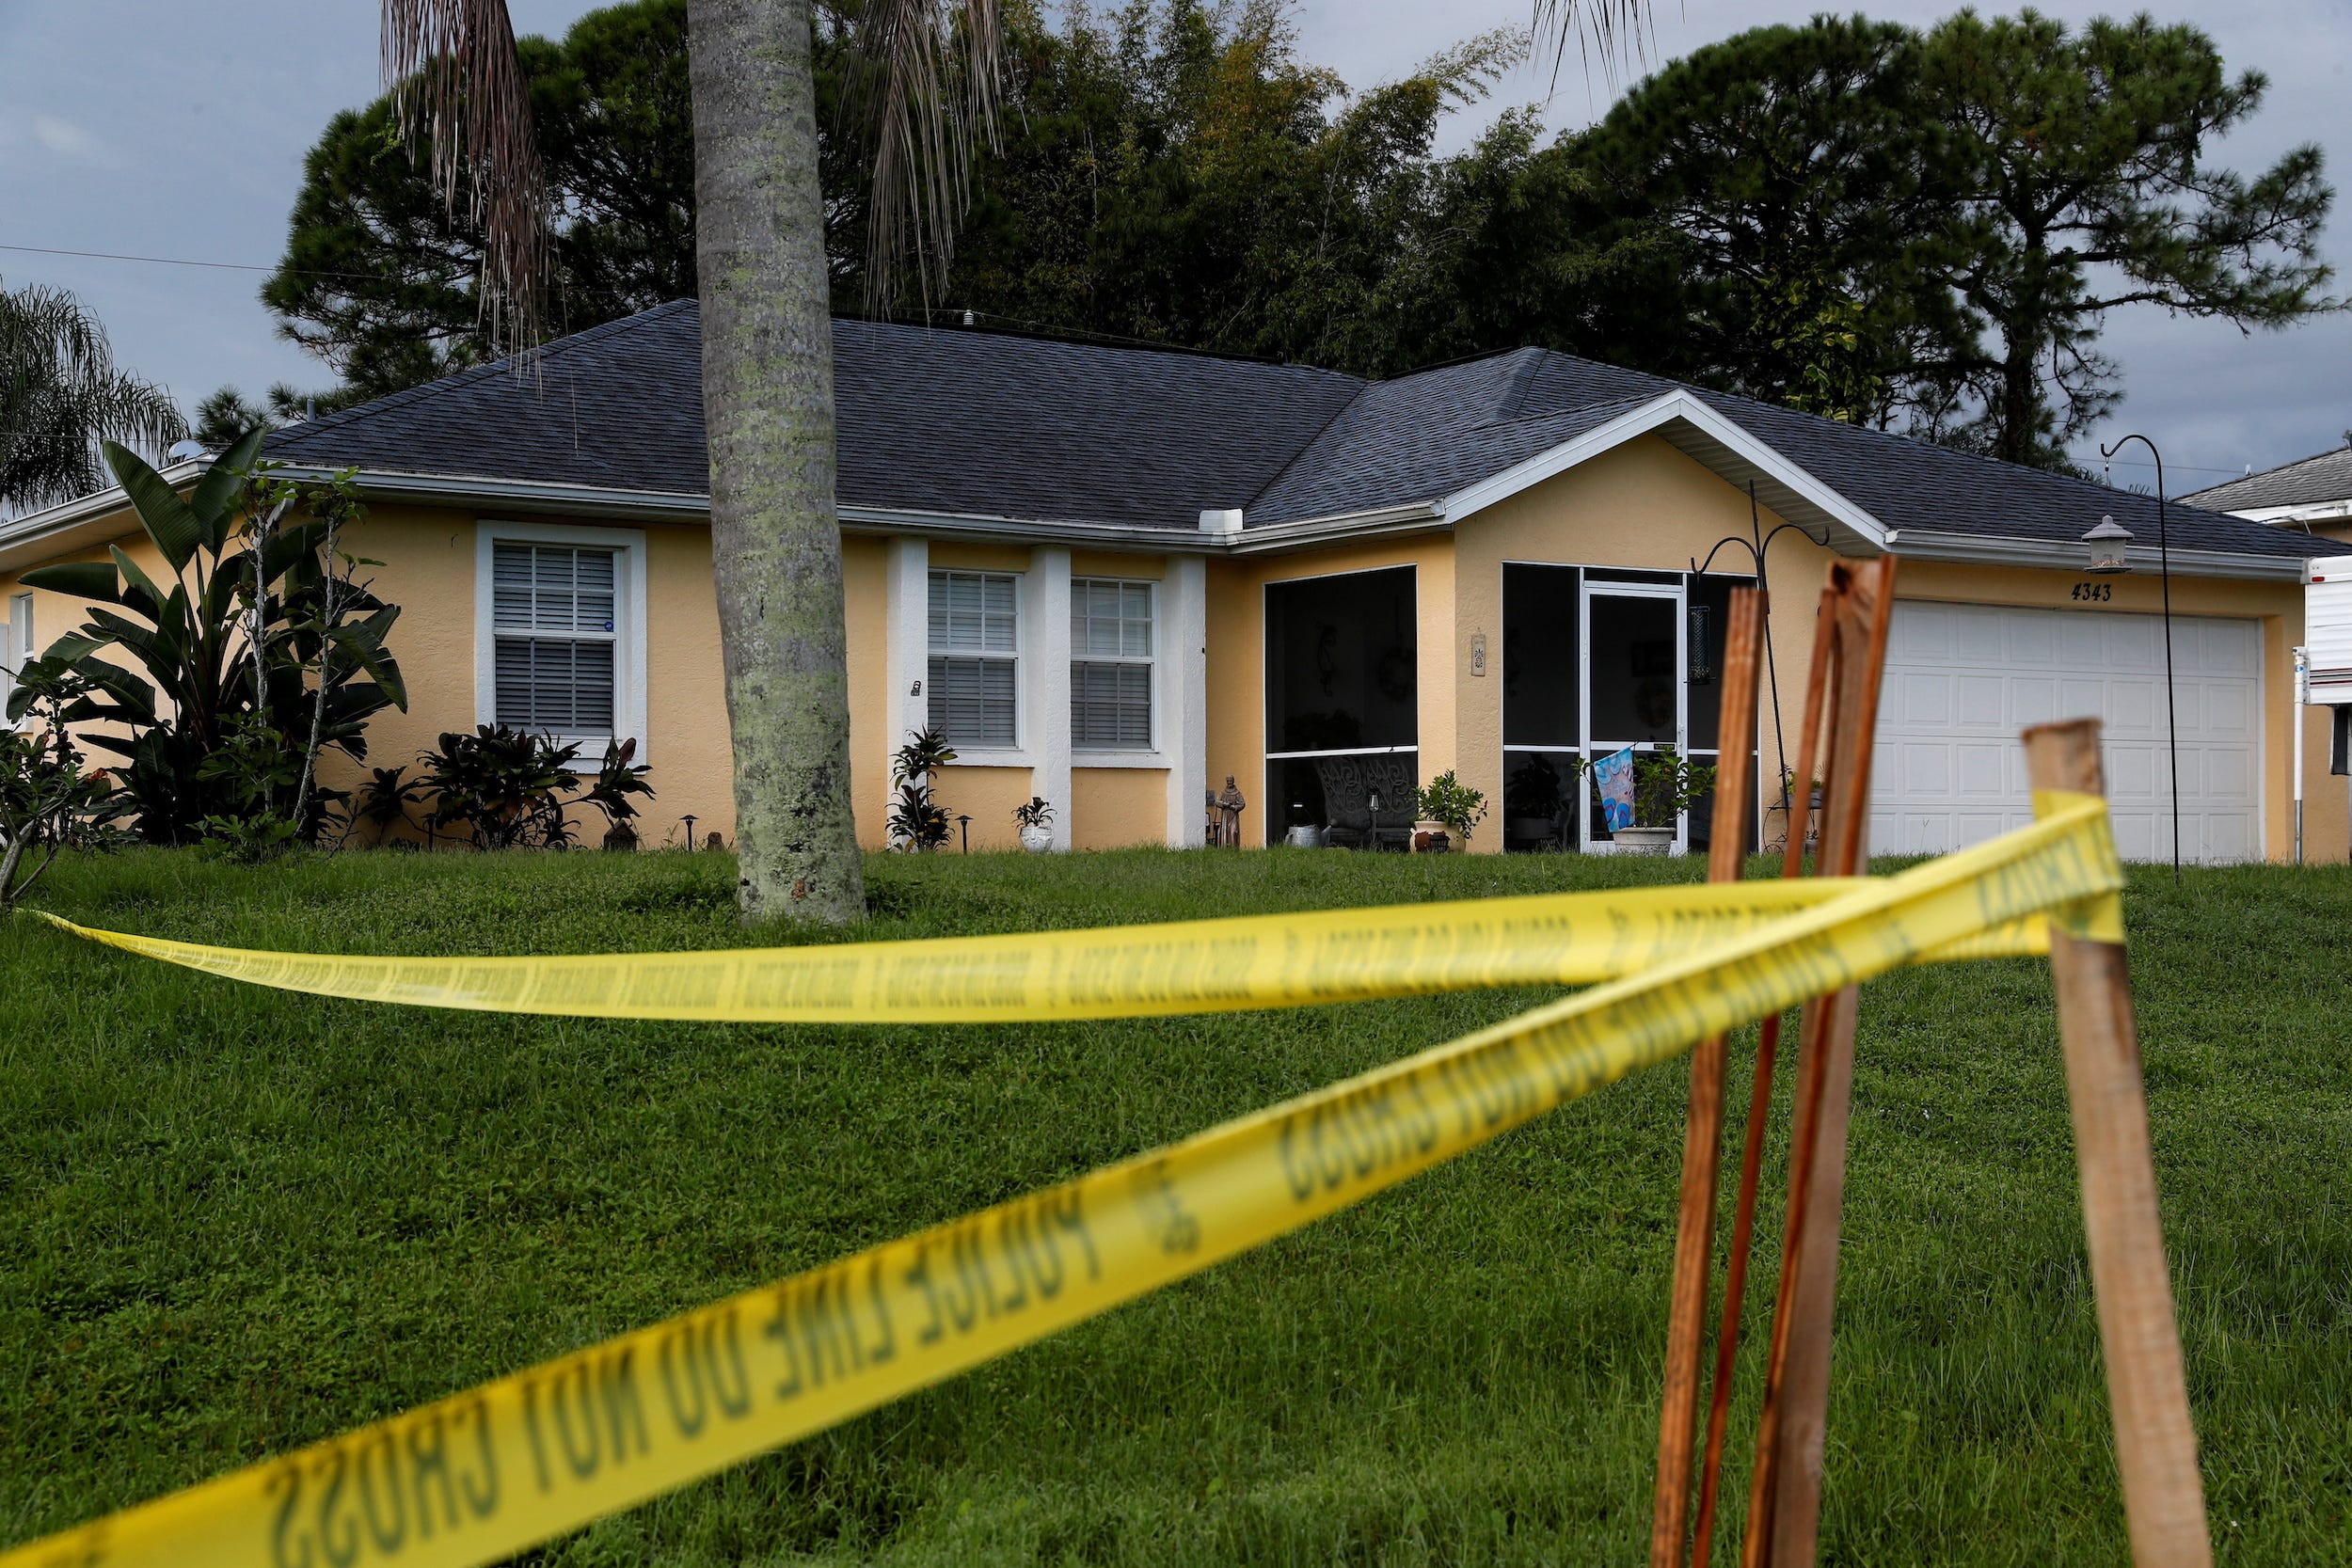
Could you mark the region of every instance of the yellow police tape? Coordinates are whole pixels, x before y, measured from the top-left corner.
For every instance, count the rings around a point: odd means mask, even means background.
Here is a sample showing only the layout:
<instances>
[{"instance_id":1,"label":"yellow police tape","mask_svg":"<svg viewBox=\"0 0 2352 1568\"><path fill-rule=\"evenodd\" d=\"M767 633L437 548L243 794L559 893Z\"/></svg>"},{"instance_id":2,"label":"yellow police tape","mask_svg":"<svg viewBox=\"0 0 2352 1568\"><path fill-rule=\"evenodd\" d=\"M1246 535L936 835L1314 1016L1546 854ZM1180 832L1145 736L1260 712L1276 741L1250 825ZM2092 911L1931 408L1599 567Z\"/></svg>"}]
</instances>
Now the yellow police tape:
<instances>
[{"instance_id":1,"label":"yellow police tape","mask_svg":"<svg viewBox=\"0 0 2352 1568\"><path fill-rule=\"evenodd\" d=\"M86 927L43 912L55 926L94 942L230 979L344 999L527 1014L748 1022L993 1022L1077 1020L1304 1006L1474 989L1598 983L1712 947L1867 884L1858 878L1655 887L973 938L645 954L482 958L371 957L245 951ZM1923 962L2047 953L2046 927L2039 915L2004 924L1917 958Z\"/></svg>"},{"instance_id":2,"label":"yellow police tape","mask_svg":"<svg viewBox=\"0 0 2352 1568\"><path fill-rule=\"evenodd\" d=\"M1041 1192L880 1246L8 1553L0 1568L140 1565L371 1568L377 1563L462 1568L517 1551L1003 1354L1345 1207L1703 1038L2037 914L2094 939L2120 934L2120 873L2102 801L2043 795L2036 825L1884 879L1846 884L1829 900L1432 1050Z\"/></svg>"}]
</instances>

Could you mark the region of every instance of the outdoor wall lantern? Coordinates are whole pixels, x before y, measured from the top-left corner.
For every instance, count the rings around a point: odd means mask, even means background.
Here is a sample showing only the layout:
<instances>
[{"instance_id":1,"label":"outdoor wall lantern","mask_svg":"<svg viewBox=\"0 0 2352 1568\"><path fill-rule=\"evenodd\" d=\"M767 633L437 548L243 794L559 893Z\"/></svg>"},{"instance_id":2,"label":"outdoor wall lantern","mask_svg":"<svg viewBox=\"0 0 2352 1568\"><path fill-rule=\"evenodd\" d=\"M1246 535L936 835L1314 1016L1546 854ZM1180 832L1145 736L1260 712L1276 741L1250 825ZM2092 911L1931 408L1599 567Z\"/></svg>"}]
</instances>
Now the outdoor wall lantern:
<instances>
[{"instance_id":1,"label":"outdoor wall lantern","mask_svg":"<svg viewBox=\"0 0 2352 1568\"><path fill-rule=\"evenodd\" d=\"M2105 515L2098 525L2081 536L2089 548L2089 562L2087 569L2090 573L2107 575L2128 572L2127 556L2129 542L2136 536L2118 523L2112 515Z\"/></svg>"}]
</instances>

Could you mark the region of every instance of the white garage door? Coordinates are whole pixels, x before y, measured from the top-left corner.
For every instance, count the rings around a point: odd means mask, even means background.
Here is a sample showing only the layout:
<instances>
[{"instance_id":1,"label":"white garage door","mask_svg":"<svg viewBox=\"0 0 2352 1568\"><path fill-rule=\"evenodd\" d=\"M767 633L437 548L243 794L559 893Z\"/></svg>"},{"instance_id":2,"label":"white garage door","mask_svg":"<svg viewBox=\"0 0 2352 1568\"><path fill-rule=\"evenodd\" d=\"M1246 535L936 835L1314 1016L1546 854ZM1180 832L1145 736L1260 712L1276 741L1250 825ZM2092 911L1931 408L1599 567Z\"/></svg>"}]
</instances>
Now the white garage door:
<instances>
[{"instance_id":1,"label":"white garage door","mask_svg":"<svg viewBox=\"0 0 2352 1568\"><path fill-rule=\"evenodd\" d=\"M1874 765L1871 847L1881 854L1940 853L1979 842L2031 820L2020 731L2033 723L2083 716L2102 719L2110 804L2119 848L2127 860L2169 860L2171 854L2163 627L2160 618L2089 608L2076 611L1904 601L1895 608ZM2260 633L2258 622L2174 616L2172 626L2177 711L2182 856L2189 861L2228 862L2260 857Z\"/></svg>"}]
</instances>

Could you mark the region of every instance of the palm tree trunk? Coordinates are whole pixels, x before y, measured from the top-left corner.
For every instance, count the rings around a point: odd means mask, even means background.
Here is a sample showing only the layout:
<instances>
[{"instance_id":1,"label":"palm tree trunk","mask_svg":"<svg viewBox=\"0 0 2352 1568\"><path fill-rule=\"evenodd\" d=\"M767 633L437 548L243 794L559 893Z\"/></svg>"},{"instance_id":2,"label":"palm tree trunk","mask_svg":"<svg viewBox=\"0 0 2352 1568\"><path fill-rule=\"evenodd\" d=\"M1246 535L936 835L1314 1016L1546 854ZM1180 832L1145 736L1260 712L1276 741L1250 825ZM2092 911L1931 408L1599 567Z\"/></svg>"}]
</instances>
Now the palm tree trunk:
<instances>
[{"instance_id":1,"label":"palm tree trunk","mask_svg":"<svg viewBox=\"0 0 2352 1568\"><path fill-rule=\"evenodd\" d=\"M695 135L704 395L710 461L712 547L734 761L740 914L746 923L786 917L840 924L865 911L850 789L844 595L835 492L835 442L828 267L823 246L810 0L690 0L690 61Z\"/></svg>"}]
</instances>

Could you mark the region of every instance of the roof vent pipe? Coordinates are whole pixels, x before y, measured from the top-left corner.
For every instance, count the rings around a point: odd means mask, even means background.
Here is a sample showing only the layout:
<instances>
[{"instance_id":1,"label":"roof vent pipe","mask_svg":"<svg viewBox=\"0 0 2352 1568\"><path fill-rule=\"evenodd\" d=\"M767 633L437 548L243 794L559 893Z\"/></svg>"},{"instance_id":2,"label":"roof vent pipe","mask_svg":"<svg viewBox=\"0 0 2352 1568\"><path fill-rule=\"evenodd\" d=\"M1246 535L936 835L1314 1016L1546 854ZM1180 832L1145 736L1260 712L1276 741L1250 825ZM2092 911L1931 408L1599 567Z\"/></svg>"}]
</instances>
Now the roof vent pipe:
<instances>
[{"instance_id":1,"label":"roof vent pipe","mask_svg":"<svg viewBox=\"0 0 2352 1568\"><path fill-rule=\"evenodd\" d=\"M1207 533L1228 536L1239 535L1244 530L1244 513L1241 508L1204 510L1199 514L1200 530Z\"/></svg>"}]
</instances>

